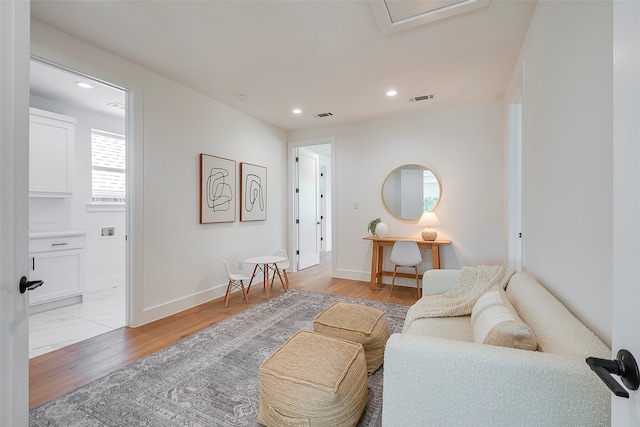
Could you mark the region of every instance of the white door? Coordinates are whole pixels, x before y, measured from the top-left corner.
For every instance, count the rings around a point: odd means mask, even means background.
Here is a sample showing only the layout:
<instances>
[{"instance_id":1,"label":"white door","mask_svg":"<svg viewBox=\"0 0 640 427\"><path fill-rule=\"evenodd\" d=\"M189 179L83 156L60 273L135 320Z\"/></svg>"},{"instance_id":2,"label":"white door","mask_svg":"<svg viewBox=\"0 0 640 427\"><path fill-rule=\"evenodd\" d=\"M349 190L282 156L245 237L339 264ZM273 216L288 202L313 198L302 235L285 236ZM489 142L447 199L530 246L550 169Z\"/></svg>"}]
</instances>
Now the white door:
<instances>
[{"instance_id":1,"label":"white door","mask_svg":"<svg viewBox=\"0 0 640 427\"><path fill-rule=\"evenodd\" d=\"M640 51L637 46L640 41L640 3L615 0L613 4L614 77L613 120L614 185L613 196L613 281L612 328L612 353L614 358L620 349L629 350L640 362L640 336L637 332L638 320L637 314L640 297L640 277L637 272L637 266L640 259L640 170L640 102ZM612 396L612 426L640 426L640 392L630 391L630 399Z\"/></svg>"},{"instance_id":2,"label":"white door","mask_svg":"<svg viewBox=\"0 0 640 427\"><path fill-rule=\"evenodd\" d=\"M299 148L297 156L298 173L297 198L298 215L297 220L298 224L298 269L302 269L319 264L320 256L320 237L321 239L319 194L320 190L320 175L319 156L316 154L304 148Z\"/></svg>"},{"instance_id":3,"label":"white door","mask_svg":"<svg viewBox=\"0 0 640 427\"><path fill-rule=\"evenodd\" d=\"M17 288L21 276L27 276L28 270L28 155L30 16L30 3L19 0L2 0L0 4L0 218L0 426L28 426L28 386L28 329L27 294L21 294Z\"/></svg>"}]
</instances>

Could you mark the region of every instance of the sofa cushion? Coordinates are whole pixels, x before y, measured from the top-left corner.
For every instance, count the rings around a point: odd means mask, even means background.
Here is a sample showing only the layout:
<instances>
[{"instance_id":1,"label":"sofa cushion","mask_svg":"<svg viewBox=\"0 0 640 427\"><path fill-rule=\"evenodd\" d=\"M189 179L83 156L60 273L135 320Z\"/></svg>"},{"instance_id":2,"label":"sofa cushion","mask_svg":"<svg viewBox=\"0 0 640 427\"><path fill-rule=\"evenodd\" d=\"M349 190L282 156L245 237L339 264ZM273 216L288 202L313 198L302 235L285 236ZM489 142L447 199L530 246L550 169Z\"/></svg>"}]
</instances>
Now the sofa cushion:
<instances>
[{"instance_id":1,"label":"sofa cushion","mask_svg":"<svg viewBox=\"0 0 640 427\"><path fill-rule=\"evenodd\" d=\"M525 272L515 273L510 280L506 290L507 296L521 318L529 327L536 336L538 343L538 351L582 358L591 356L609 359L611 358L611 350L588 328L581 322L555 297L534 278Z\"/></svg>"},{"instance_id":2,"label":"sofa cushion","mask_svg":"<svg viewBox=\"0 0 640 427\"><path fill-rule=\"evenodd\" d=\"M410 325L409 329L402 332L414 335L421 335L452 340L470 342L474 342L471 324L470 316L458 316L454 317L428 318L417 319Z\"/></svg>"},{"instance_id":3,"label":"sofa cushion","mask_svg":"<svg viewBox=\"0 0 640 427\"><path fill-rule=\"evenodd\" d=\"M473 331L474 341L478 343L529 350L536 350L537 346L536 338L528 327L520 318L508 299L504 290L499 287L495 287L481 296L473 307L471 317L471 323Z\"/></svg>"}]
</instances>

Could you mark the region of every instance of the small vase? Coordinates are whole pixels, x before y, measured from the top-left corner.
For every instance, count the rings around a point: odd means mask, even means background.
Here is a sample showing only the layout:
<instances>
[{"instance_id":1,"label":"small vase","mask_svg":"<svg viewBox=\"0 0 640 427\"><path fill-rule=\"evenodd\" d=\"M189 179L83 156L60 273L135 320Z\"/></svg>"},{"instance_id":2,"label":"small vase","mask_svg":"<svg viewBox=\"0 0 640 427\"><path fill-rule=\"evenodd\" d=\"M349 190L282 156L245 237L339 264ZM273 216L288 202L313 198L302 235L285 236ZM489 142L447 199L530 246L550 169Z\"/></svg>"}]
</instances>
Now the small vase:
<instances>
[{"instance_id":1,"label":"small vase","mask_svg":"<svg viewBox=\"0 0 640 427\"><path fill-rule=\"evenodd\" d=\"M375 229L375 233L374 233L376 237L383 238L387 237L389 230L389 228L387 224L383 222L379 222L376 226Z\"/></svg>"}]
</instances>

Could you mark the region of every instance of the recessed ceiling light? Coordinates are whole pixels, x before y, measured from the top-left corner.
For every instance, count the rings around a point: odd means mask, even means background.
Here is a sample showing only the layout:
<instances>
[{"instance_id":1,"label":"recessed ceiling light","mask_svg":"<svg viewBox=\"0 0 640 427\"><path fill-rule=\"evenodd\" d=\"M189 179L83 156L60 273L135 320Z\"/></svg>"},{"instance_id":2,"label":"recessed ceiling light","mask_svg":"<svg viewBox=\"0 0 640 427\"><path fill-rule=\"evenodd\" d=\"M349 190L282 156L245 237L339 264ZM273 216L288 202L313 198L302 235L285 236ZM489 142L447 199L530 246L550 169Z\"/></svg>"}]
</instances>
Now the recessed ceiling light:
<instances>
[{"instance_id":1,"label":"recessed ceiling light","mask_svg":"<svg viewBox=\"0 0 640 427\"><path fill-rule=\"evenodd\" d=\"M86 89L90 89L94 87L90 84L85 82L78 81L80 82L76 82L76 85L80 87Z\"/></svg>"},{"instance_id":2,"label":"recessed ceiling light","mask_svg":"<svg viewBox=\"0 0 640 427\"><path fill-rule=\"evenodd\" d=\"M398 92L397 91L392 89L393 90L388 90L386 93L387 96L391 97L397 95Z\"/></svg>"},{"instance_id":3,"label":"recessed ceiling light","mask_svg":"<svg viewBox=\"0 0 640 427\"><path fill-rule=\"evenodd\" d=\"M296 108L292 110L292 113L295 114L301 114L302 112L302 110L298 108Z\"/></svg>"}]
</instances>

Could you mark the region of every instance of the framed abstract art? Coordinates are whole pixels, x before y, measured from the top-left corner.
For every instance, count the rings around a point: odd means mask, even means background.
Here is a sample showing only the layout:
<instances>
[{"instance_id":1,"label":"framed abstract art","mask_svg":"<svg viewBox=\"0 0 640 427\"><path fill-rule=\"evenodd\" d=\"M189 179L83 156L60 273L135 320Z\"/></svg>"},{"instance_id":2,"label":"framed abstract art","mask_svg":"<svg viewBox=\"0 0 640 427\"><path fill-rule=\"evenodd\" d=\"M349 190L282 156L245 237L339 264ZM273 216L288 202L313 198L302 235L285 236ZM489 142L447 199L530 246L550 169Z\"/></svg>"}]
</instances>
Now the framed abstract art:
<instances>
[{"instance_id":1,"label":"framed abstract art","mask_svg":"<svg viewBox=\"0 0 640 427\"><path fill-rule=\"evenodd\" d=\"M233 222L236 216L235 208L236 204L236 161L205 154L200 154L200 223Z\"/></svg>"},{"instance_id":2,"label":"framed abstract art","mask_svg":"<svg viewBox=\"0 0 640 427\"><path fill-rule=\"evenodd\" d=\"M240 221L253 221L266 220L267 192L267 168L262 166L255 165L247 163L240 163Z\"/></svg>"}]
</instances>

